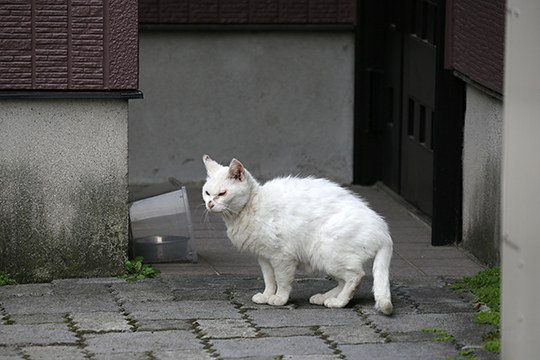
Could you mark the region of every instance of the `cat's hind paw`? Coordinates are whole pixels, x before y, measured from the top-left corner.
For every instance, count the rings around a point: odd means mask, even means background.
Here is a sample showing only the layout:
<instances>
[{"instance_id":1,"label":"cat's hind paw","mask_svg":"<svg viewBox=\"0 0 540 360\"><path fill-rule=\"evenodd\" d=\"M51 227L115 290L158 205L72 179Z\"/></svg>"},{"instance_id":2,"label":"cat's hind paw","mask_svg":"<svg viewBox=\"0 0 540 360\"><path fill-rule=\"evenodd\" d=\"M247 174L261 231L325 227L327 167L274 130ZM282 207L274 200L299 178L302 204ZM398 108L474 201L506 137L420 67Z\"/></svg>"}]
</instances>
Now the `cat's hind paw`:
<instances>
[{"instance_id":1,"label":"cat's hind paw","mask_svg":"<svg viewBox=\"0 0 540 360\"><path fill-rule=\"evenodd\" d=\"M329 298L324 301L324 305L329 308L342 308L346 306L348 302L341 300L335 297L330 297L332 298Z\"/></svg>"},{"instance_id":2,"label":"cat's hind paw","mask_svg":"<svg viewBox=\"0 0 540 360\"><path fill-rule=\"evenodd\" d=\"M269 297L268 300L267 304L272 305L278 306L282 306L286 304L288 300L287 298L284 298L278 295L273 295Z\"/></svg>"},{"instance_id":3,"label":"cat's hind paw","mask_svg":"<svg viewBox=\"0 0 540 360\"><path fill-rule=\"evenodd\" d=\"M376 302L375 306L376 310L377 310L386 315L391 315L393 311L393 306L390 300L388 299L384 299Z\"/></svg>"},{"instance_id":4,"label":"cat's hind paw","mask_svg":"<svg viewBox=\"0 0 540 360\"><path fill-rule=\"evenodd\" d=\"M268 302L268 296L265 295L261 293L257 293L252 297L252 301L255 303L260 304L267 304Z\"/></svg>"},{"instance_id":5,"label":"cat's hind paw","mask_svg":"<svg viewBox=\"0 0 540 360\"><path fill-rule=\"evenodd\" d=\"M310 303L316 305L324 305L324 302L326 298L323 294L316 294L312 296L311 296L309 300Z\"/></svg>"}]
</instances>

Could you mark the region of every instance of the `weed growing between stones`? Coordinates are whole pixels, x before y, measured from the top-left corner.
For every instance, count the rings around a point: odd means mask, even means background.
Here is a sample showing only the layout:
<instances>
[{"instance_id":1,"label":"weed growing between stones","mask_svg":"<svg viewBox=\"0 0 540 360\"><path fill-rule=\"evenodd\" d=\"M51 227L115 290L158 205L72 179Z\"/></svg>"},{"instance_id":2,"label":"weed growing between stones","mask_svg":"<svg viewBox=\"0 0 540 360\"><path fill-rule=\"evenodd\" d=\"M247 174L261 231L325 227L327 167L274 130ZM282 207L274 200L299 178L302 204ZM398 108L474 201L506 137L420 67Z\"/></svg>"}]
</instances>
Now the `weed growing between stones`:
<instances>
[{"instance_id":1,"label":"weed growing between stones","mask_svg":"<svg viewBox=\"0 0 540 360\"><path fill-rule=\"evenodd\" d=\"M315 336L317 336L323 340L326 344L334 353L337 356L341 359L345 358L338 346L338 344L334 341L326 334L322 331L321 332L320 326L313 326L311 329L314 333Z\"/></svg>"},{"instance_id":2,"label":"weed growing between stones","mask_svg":"<svg viewBox=\"0 0 540 360\"><path fill-rule=\"evenodd\" d=\"M227 289L225 292L229 301L235 308L240 314L242 318L255 332L257 337L262 337L265 335L261 331L260 327L257 326L249 316L246 309L244 308L243 304L236 300L236 295L233 290Z\"/></svg>"},{"instance_id":3,"label":"weed growing between stones","mask_svg":"<svg viewBox=\"0 0 540 360\"><path fill-rule=\"evenodd\" d=\"M448 334L448 332L444 330L438 329L433 329L428 328L420 330L423 332L432 333L434 334L433 341L446 342L454 342L455 340L453 336Z\"/></svg>"},{"instance_id":4,"label":"weed growing between stones","mask_svg":"<svg viewBox=\"0 0 540 360\"><path fill-rule=\"evenodd\" d=\"M447 342L451 343L457 347L456 339L445 330L427 328L420 331L428 333L434 333L433 341L443 342ZM475 360L476 356L475 352L473 348L469 348L467 349L463 349L459 352L457 356L451 357L445 357L445 360Z\"/></svg>"},{"instance_id":5,"label":"weed growing between stones","mask_svg":"<svg viewBox=\"0 0 540 360\"><path fill-rule=\"evenodd\" d=\"M124 266L126 273L120 276L128 281L133 281L142 280L148 278L153 278L157 276L161 271L148 264L143 264L144 258L141 256L139 256L134 259L125 261Z\"/></svg>"},{"instance_id":6,"label":"weed growing between stones","mask_svg":"<svg viewBox=\"0 0 540 360\"><path fill-rule=\"evenodd\" d=\"M7 274L3 272L0 272L0 286L11 285L16 285L17 283L16 281Z\"/></svg>"},{"instance_id":7,"label":"weed growing between stones","mask_svg":"<svg viewBox=\"0 0 540 360\"><path fill-rule=\"evenodd\" d=\"M221 358L219 354L210 341L205 335L196 319L192 319L190 322L192 332L203 346L203 348L210 356L214 358L219 359Z\"/></svg>"},{"instance_id":8,"label":"weed growing between stones","mask_svg":"<svg viewBox=\"0 0 540 360\"><path fill-rule=\"evenodd\" d=\"M377 327L377 325L370 320L360 308L354 309L358 316L360 316L363 321L365 325L374 330L374 332L378 334L384 341L386 343L388 343L392 341L390 334Z\"/></svg>"},{"instance_id":9,"label":"weed growing between stones","mask_svg":"<svg viewBox=\"0 0 540 360\"><path fill-rule=\"evenodd\" d=\"M445 360L474 360L476 359L476 355L474 349L470 348L468 349L467 349L460 351L456 357L446 357Z\"/></svg>"},{"instance_id":10,"label":"weed growing between stones","mask_svg":"<svg viewBox=\"0 0 540 360\"><path fill-rule=\"evenodd\" d=\"M11 319L10 315L6 312L1 303L0 304L0 318L4 323L4 325L11 325L15 324L15 321ZM1 321L0 323L1 325Z\"/></svg>"}]
</instances>

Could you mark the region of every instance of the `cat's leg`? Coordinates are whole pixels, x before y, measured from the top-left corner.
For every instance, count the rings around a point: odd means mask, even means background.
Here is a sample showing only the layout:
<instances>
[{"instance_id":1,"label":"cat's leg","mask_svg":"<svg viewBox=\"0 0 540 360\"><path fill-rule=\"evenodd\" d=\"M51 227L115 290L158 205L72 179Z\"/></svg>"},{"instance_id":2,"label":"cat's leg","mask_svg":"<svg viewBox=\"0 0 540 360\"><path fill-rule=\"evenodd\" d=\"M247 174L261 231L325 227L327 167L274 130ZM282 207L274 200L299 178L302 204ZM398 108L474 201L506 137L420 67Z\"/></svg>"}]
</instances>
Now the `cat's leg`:
<instances>
[{"instance_id":1,"label":"cat's leg","mask_svg":"<svg viewBox=\"0 0 540 360\"><path fill-rule=\"evenodd\" d=\"M352 298L356 289L365 273L363 271L357 272L348 271L343 275L344 285L340 293L333 297L327 298L324 302L324 306L331 308L341 308L347 305Z\"/></svg>"},{"instance_id":2,"label":"cat's leg","mask_svg":"<svg viewBox=\"0 0 540 360\"><path fill-rule=\"evenodd\" d=\"M277 286L277 290L275 295L271 295L268 300L268 305L284 305L287 303L292 288L292 284L296 268L296 262L293 260L274 259L271 263L274 270L275 278Z\"/></svg>"},{"instance_id":3,"label":"cat's leg","mask_svg":"<svg viewBox=\"0 0 540 360\"><path fill-rule=\"evenodd\" d=\"M338 284L335 288L334 288L322 294L316 294L312 296L311 296L309 300L311 304L320 305L324 305L325 300L332 297L336 297L342 290L345 284L345 282L339 279Z\"/></svg>"},{"instance_id":4,"label":"cat's leg","mask_svg":"<svg viewBox=\"0 0 540 360\"><path fill-rule=\"evenodd\" d=\"M269 261L259 256L258 260L262 272L265 285L265 289L263 293L257 293L252 297L252 301L258 304L267 304L270 296L276 294L277 287L273 268Z\"/></svg>"}]
</instances>

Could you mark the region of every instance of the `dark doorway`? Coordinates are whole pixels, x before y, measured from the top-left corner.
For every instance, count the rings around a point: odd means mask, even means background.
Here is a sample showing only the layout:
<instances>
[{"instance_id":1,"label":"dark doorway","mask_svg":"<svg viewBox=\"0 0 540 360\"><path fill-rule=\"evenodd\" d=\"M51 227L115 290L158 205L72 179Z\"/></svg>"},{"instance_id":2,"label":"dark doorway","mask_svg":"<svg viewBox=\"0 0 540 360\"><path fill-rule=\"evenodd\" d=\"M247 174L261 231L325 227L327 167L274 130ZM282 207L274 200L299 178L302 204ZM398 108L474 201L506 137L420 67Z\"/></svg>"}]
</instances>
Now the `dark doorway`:
<instances>
[{"instance_id":1,"label":"dark doorway","mask_svg":"<svg viewBox=\"0 0 540 360\"><path fill-rule=\"evenodd\" d=\"M461 227L461 154L464 93L458 82L444 66L445 0L386 0L378 2L359 0L358 5L356 115L355 182L362 184L371 184L379 180L418 209L432 220L433 232L432 244L452 243L459 240Z\"/></svg>"}]
</instances>

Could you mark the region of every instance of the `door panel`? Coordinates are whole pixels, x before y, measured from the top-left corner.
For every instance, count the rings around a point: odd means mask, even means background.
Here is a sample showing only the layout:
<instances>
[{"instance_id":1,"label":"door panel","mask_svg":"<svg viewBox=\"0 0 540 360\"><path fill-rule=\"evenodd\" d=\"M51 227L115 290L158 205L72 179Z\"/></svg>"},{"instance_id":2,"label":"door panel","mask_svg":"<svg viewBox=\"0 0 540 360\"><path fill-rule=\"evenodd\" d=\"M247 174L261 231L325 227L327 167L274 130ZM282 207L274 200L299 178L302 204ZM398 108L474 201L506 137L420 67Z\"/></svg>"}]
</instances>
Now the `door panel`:
<instances>
[{"instance_id":1,"label":"door panel","mask_svg":"<svg viewBox=\"0 0 540 360\"><path fill-rule=\"evenodd\" d=\"M384 89L384 107L382 113L383 130L382 139L382 165L381 178L384 183L394 191L400 193L401 132L402 92L403 38L403 23L402 10L403 4L402 0L386 0L385 5L385 13L386 17L385 26L385 45L384 70L385 76Z\"/></svg>"},{"instance_id":2,"label":"door panel","mask_svg":"<svg viewBox=\"0 0 540 360\"><path fill-rule=\"evenodd\" d=\"M438 1L418 0L410 0L406 9L407 19L407 24L403 42L403 72L402 117L401 144L401 195L428 215L432 216L433 182L433 142L432 131L435 119L434 113L435 103L436 47L435 41L437 30L436 14Z\"/></svg>"}]
</instances>

